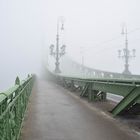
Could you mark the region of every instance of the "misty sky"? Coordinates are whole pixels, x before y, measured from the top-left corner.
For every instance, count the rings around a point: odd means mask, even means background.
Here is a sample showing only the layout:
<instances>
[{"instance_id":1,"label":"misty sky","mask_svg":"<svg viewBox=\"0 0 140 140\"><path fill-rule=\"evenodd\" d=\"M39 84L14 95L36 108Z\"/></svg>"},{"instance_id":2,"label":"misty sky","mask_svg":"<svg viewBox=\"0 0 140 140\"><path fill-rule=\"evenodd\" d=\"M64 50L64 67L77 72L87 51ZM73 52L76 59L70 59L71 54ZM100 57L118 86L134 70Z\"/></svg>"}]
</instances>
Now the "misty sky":
<instances>
[{"instance_id":1,"label":"misty sky","mask_svg":"<svg viewBox=\"0 0 140 140\"><path fill-rule=\"evenodd\" d=\"M129 34L128 33L129 47L131 51L134 47L137 50L135 59L130 61L130 68L132 72L136 74L140 74L139 60L140 60L140 15L139 17L140 9L140 0L71 0L0 0L0 49L1 47L0 56L0 64L1 62L0 77L1 81L0 85L0 89L4 89L8 87L13 84L16 75L19 75L23 80L28 73L35 73L39 74L41 70L41 65L42 57L46 56L47 52L46 51L50 44L55 43L57 18L60 16L65 16L65 30L61 39L67 46L67 55L71 56L75 61L81 62L81 56L84 55L84 64L91 67L109 71L119 72L123 72L123 60L118 60L118 49L124 49L124 38L121 34L122 25L124 22L127 26Z\"/></svg>"}]
</instances>

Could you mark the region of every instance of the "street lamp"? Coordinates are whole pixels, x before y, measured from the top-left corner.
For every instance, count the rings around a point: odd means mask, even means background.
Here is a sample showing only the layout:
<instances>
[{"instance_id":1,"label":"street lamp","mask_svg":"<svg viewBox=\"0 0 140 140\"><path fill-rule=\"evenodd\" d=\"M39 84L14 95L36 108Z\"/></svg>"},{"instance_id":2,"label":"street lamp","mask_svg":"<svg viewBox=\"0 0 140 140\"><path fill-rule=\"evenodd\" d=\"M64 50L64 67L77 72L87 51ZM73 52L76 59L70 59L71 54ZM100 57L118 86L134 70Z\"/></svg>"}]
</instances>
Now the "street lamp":
<instances>
[{"instance_id":1,"label":"street lamp","mask_svg":"<svg viewBox=\"0 0 140 140\"><path fill-rule=\"evenodd\" d=\"M82 50L80 50L81 56L81 64L82 70L81 68L82 72L82 76L84 77L85 74L84 71L85 73L84 68L84 47L79 48Z\"/></svg>"},{"instance_id":2,"label":"street lamp","mask_svg":"<svg viewBox=\"0 0 140 140\"><path fill-rule=\"evenodd\" d=\"M84 64L84 48L82 46L80 49L81 59L81 64L83 70Z\"/></svg>"},{"instance_id":3,"label":"street lamp","mask_svg":"<svg viewBox=\"0 0 140 140\"><path fill-rule=\"evenodd\" d=\"M123 58L125 61L125 65L124 63L125 70L124 68L123 74L128 74L128 75L132 73L129 71L129 63L130 59L131 59L137 56L135 54L136 50L134 49L130 51L128 48L128 42L127 33L128 35L127 31L127 27L125 25L122 29L122 35L125 35L125 48L122 50L118 50L118 56L119 58Z\"/></svg>"},{"instance_id":4,"label":"street lamp","mask_svg":"<svg viewBox=\"0 0 140 140\"><path fill-rule=\"evenodd\" d=\"M57 21L57 27L56 42L56 48L53 44L51 45L50 46L50 55L54 56L55 60L56 58L55 67L55 73L60 73L61 72L59 66L60 64L59 60L61 56L62 57L65 53L65 49L66 47L67 46L63 45L59 48L59 35L60 37L59 32L60 30L64 30L64 17L59 17ZM61 27L60 29L60 25L61 23Z\"/></svg>"}]
</instances>

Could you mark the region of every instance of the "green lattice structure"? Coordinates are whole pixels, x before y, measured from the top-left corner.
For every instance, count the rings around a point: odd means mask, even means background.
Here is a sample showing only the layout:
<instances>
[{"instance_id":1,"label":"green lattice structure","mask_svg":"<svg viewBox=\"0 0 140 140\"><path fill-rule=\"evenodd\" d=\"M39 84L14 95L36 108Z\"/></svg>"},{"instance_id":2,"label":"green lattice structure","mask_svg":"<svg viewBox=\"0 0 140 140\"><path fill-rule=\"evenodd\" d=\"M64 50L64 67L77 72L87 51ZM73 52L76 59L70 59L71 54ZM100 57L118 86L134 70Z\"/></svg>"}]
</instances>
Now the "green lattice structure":
<instances>
[{"instance_id":1,"label":"green lattice structure","mask_svg":"<svg viewBox=\"0 0 140 140\"><path fill-rule=\"evenodd\" d=\"M30 94L31 94L32 86L33 86L34 76L30 75L28 75L28 78L23 81L20 82L19 78L17 77L15 81L15 86L14 86L5 92L1 93L0 94L0 140L18 140L19 138L22 125L23 119L24 121L24 116L27 106Z\"/></svg>"},{"instance_id":2,"label":"green lattice structure","mask_svg":"<svg viewBox=\"0 0 140 140\"><path fill-rule=\"evenodd\" d=\"M60 74L56 74L52 72L50 72L50 74L55 80L56 81L63 86L73 91L78 89L81 93L80 96L83 97L87 97L89 101L105 101L107 93L111 93L116 95L120 95L124 97L115 107L111 112L113 116L116 116L122 114L131 113L132 115L135 114L140 114L140 80L135 80L140 78L135 76L131 75L131 79L130 77L122 78L104 78L106 77L100 78L102 77L96 78L97 77L93 78L79 77L75 75L73 76L72 74L71 76Z\"/></svg>"}]
</instances>

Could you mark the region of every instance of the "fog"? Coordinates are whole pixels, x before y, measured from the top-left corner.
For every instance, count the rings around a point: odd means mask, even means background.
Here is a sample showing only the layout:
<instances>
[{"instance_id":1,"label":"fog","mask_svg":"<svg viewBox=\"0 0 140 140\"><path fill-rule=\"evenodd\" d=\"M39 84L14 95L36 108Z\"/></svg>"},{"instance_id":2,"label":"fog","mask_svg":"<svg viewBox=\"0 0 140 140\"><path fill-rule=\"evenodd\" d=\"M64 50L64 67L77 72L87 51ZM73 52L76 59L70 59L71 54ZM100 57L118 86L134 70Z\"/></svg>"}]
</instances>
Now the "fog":
<instances>
[{"instance_id":1,"label":"fog","mask_svg":"<svg viewBox=\"0 0 140 140\"><path fill-rule=\"evenodd\" d=\"M60 38L62 42L66 44L67 48L66 49L67 55L72 57L72 59L80 63L81 63L82 59L82 55L84 58L84 65L98 69L116 72L122 72L124 68L124 63L122 59L118 59L118 49L124 49L124 36L121 36L122 24L126 24L128 31L128 36L129 48L131 51L134 47L137 50L135 59L130 61L130 71L135 74L140 74L139 59L140 61L140 36L140 15L139 17L140 9L139 11L140 1L138 0L77 0L0 0L0 61L1 65L0 72L0 90L4 90L13 84L15 79L17 75L23 79L27 76L28 73L35 73L39 75L41 74L42 64L42 60L46 58L48 48L53 42L55 45L57 17L61 16L65 16L65 30Z\"/></svg>"}]
</instances>

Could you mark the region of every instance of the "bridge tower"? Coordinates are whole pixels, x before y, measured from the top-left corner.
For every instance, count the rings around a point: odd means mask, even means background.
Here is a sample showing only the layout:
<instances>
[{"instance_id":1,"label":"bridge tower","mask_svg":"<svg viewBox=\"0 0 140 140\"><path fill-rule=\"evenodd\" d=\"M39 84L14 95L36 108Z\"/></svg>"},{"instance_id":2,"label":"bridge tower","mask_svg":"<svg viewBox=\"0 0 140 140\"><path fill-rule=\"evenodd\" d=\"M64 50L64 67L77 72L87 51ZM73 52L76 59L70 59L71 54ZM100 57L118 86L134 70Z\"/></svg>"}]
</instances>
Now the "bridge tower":
<instances>
[{"instance_id":1,"label":"bridge tower","mask_svg":"<svg viewBox=\"0 0 140 140\"><path fill-rule=\"evenodd\" d=\"M129 70L129 63L130 59L135 58L136 57L135 53L136 51L137 50L133 49L130 51L128 48L128 35L127 28L125 25L122 29L122 35L126 36L125 37L125 48L122 50L118 50L119 56L119 58L123 58L125 63L124 65L124 69L123 74L125 74L130 75L131 73Z\"/></svg>"}]
</instances>

